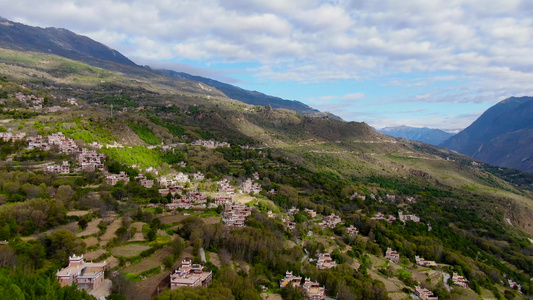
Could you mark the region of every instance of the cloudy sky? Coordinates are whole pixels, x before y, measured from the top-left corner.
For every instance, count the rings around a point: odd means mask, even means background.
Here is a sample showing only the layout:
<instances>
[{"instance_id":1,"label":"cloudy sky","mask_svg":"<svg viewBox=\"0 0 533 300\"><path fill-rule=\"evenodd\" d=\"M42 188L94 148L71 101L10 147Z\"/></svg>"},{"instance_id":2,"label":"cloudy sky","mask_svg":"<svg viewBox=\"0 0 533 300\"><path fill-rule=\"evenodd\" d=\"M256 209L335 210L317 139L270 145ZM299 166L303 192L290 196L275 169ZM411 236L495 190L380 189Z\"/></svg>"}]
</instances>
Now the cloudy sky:
<instances>
[{"instance_id":1,"label":"cloudy sky","mask_svg":"<svg viewBox=\"0 0 533 300\"><path fill-rule=\"evenodd\" d=\"M245 88L288 99L298 100L324 111L329 111L351 121L364 121L377 128L399 125L448 129L461 129L467 126L489 107L510 96L533 95L533 1L503 0L380 0L339 0L335 1L301 0L153 0L149 1L107 0L84 1L0 0L2 11L0 15L11 20L41 27L62 27L90 37L120 51L138 64L167 68L213 78Z\"/></svg>"}]
</instances>

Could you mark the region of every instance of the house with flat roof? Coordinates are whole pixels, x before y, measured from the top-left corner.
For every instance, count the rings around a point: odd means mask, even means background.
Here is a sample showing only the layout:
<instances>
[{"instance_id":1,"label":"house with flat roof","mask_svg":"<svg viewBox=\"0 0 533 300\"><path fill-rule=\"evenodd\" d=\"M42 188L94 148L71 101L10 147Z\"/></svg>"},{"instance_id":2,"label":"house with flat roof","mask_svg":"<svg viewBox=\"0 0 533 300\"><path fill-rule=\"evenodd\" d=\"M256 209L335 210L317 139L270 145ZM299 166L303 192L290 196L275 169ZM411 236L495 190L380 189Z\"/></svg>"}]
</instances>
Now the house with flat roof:
<instances>
[{"instance_id":1,"label":"house with flat roof","mask_svg":"<svg viewBox=\"0 0 533 300\"><path fill-rule=\"evenodd\" d=\"M387 248L385 256L385 258L394 263L398 264L400 261L400 256L398 252L391 249L392 248Z\"/></svg>"},{"instance_id":2,"label":"house with flat roof","mask_svg":"<svg viewBox=\"0 0 533 300\"><path fill-rule=\"evenodd\" d=\"M313 300L321 300L325 299L325 288L320 286L318 282L314 282L309 279L311 278L305 278L302 288L307 298Z\"/></svg>"},{"instance_id":3,"label":"house with flat roof","mask_svg":"<svg viewBox=\"0 0 533 300\"><path fill-rule=\"evenodd\" d=\"M467 282L468 284L468 280L463 276L461 276L454 272L452 276L452 278L453 284L461 287L466 288L468 287Z\"/></svg>"},{"instance_id":4,"label":"house with flat roof","mask_svg":"<svg viewBox=\"0 0 533 300\"><path fill-rule=\"evenodd\" d=\"M331 268L336 267L336 262L332 259L330 254L328 253L322 253L321 255L320 253L317 262L317 268L320 270L330 269Z\"/></svg>"},{"instance_id":5,"label":"house with flat roof","mask_svg":"<svg viewBox=\"0 0 533 300\"><path fill-rule=\"evenodd\" d=\"M68 286L76 283L78 289L85 289L90 295L90 292L97 289L104 284L104 272L107 265L106 261L99 263L85 262L83 255L79 256L73 255L69 257L69 265L65 268L59 270L56 274L61 287Z\"/></svg>"},{"instance_id":6,"label":"house with flat roof","mask_svg":"<svg viewBox=\"0 0 533 300\"><path fill-rule=\"evenodd\" d=\"M291 272L287 271L285 277L280 282L280 288L286 287L286 286L290 284L294 287L299 287L301 283L302 279L302 277L296 276L294 276L292 270Z\"/></svg>"},{"instance_id":7,"label":"house with flat roof","mask_svg":"<svg viewBox=\"0 0 533 300\"><path fill-rule=\"evenodd\" d=\"M185 258L182 262L182 264L175 272L170 274L170 288L175 289L183 287L197 287L201 286L205 288L211 283L212 279L212 271L203 271L204 267L199 264L192 264L192 258Z\"/></svg>"},{"instance_id":8,"label":"house with flat roof","mask_svg":"<svg viewBox=\"0 0 533 300\"><path fill-rule=\"evenodd\" d=\"M433 292L432 292L427 289L421 288L420 286L416 286L415 289L415 293L420 299L425 300L438 300L438 296L434 296Z\"/></svg>"}]
</instances>

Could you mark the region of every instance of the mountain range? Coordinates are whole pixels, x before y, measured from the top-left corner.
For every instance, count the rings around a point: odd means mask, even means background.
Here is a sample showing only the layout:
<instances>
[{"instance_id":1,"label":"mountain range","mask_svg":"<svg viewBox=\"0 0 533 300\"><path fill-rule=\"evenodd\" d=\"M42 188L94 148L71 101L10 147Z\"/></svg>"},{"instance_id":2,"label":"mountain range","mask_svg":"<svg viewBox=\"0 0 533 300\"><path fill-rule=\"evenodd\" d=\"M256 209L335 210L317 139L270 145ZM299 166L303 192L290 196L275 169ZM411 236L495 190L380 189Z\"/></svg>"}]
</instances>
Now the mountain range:
<instances>
[{"instance_id":1,"label":"mountain range","mask_svg":"<svg viewBox=\"0 0 533 300\"><path fill-rule=\"evenodd\" d=\"M117 51L89 38L61 28L41 28L10 21L0 17L0 47L16 50L41 52L53 54L87 63L94 66L130 74L136 74L145 77L153 77L155 72L159 76L163 74L185 81L203 83L217 89L228 97L252 105L269 106L273 108L282 108L292 110L300 114L316 117L327 117L337 119L341 118L327 112L321 112L299 101L293 100L287 100L254 91L250 91L211 79L170 70L164 70L154 71L149 68L138 65Z\"/></svg>"},{"instance_id":2,"label":"mountain range","mask_svg":"<svg viewBox=\"0 0 533 300\"><path fill-rule=\"evenodd\" d=\"M340 118L328 112L321 112L299 101L282 99L255 91L251 91L211 79L171 70L153 70L148 67L139 66L119 52L103 44L65 29L57 28L41 28L10 21L0 17L0 47L21 51L33 51L57 55L83 62L94 66L137 76L138 80L150 79L164 85L177 86L185 92L208 97L226 97L252 105L288 109L303 115L336 119ZM439 129L417 128L404 126L382 128L379 132L392 136L446 147L490 164L533 172L533 155L529 149L532 143L531 116L527 114L531 108L529 97L507 99L490 109L470 126L455 136ZM203 89L199 82L213 88Z\"/></svg>"},{"instance_id":3,"label":"mountain range","mask_svg":"<svg viewBox=\"0 0 533 300\"><path fill-rule=\"evenodd\" d=\"M271 96L255 91L250 91L212 79L199 76L196 76L181 72L178 72L170 70L160 69L159 72L166 74L179 79L185 79L204 83L221 91L228 97L252 105L265 106L269 106L273 108L283 108L292 110L300 114L318 117L327 117L336 119L340 119L339 117L327 112L322 112L296 100L287 100L277 97Z\"/></svg>"},{"instance_id":4,"label":"mountain range","mask_svg":"<svg viewBox=\"0 0 533 300\"><path fill-rule=\"evenodd\" d=\"M443 146L469 156L493 165L504 167L517 169L529 172L533 172L533 97L511 97L500 102L487 110L474 122L471 125L441 144Z\"/></svg>"},{"instance_id":5,"label":"mountain range","mask_svg":"<svg viewBox=\"0 0 533 300\"><path fill-rule=\"evenodd\" d=\"M394 127L386 127L378 130L378 132L394 137L409 139L410 140L422 142L433 145L438 145L453 136L454 134L449 133L439 129L433 129L425 127L421 128L405 126L398 126Z\"/></svg>"}]
</instances>

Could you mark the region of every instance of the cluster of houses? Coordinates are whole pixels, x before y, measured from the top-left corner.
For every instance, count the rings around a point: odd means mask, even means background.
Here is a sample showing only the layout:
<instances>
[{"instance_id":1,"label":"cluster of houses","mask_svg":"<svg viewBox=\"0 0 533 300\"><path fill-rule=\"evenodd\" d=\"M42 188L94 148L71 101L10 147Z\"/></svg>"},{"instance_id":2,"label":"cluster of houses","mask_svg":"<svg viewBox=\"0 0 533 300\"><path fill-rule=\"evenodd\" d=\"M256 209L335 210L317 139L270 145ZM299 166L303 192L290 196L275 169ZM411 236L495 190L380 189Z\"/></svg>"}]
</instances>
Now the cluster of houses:
<instances>
[{"instance_id":1,"label":"cluster of houses","mask_svg":"<svg viewBox=\"0 0 533 300\"><path fill-rule=\"evenodd\" d=\"M291 231L295 229L296 227L296 223L287 218L283 217L282 218L282 222L289 231Z\"/></svg>"},{"instance_id":2,"label":"cluster of houses","mask_svg":"<svg viewBox=\"0 0 533 300\"><path fill-rule=\"evenodd\" d=\"M103 161L106 157L105 155L93 150L85 148L80 149L73 139L66 137L61 132L57 132L43 138L40 134L34 137L27 137L28 145L27 149L31 150L34 149L50 150L52 146L57 146L60 153L67 154L73 154L77 156L77 161L80 166L81 171L91 172L97 169L101 170L104 168ZM47 166L45 171L54 173L67 174L71 171L67 166L69 162L64 162L60 165L55 165Z\"/></svg>"},{"instance_id":3,"label":"cluster of houses","mask_svg":"<svg viewBox=\"0 0 533 300\"><path fill-rule=\"evenodd\" d=\"M89 150L85 148L82 148L78 155L77 159L80 166L82 170L88 172L92 172L96 170L96 169L101 170L104 168L103 160L107 157L105 155L94 150Z\"/></svg>"},{"instance_id":4,"label":"cluster of houses","mask_svg":"<svg viewBox=\"0 0 533 300\"><path fill-rule=\"evenodd\" d=\"M310 281L310 278L305 278L302 284L302 277L294 276L292 272L287 271L285 277L280 282L280 288L286 287L290 284L292 287L301 289L306 297L306 298L314 300L321 300L325 299L325 288L320 286L317 282Z\"/></svg>"},{"instance_id":5,"label":"cluster of houses","mask_svg":"<svg viewBox=\"0 0 533 300\"><path fill-rule=\"evenodd\" d=\"M60 153L69 154L75 154L79 152L79 148L73 139L69 138L65 136L61 132L57 132L47 136L47 143L43 138L43 137L39 135L36 137L28 137L28 149L40 148L44 150L49 150L53 146L58 146Z\"/></svg>"},{"instance_id":6,"label":"cluster of houses","mask_svg":"<svg viewBox=\"0 0 533 300\"><path fill-rule=\"evenodd\" d=\"M3 141L4 142L11 142L13 143L21 141L26 135L26 133L25 132L14 134L10 132L0 132L0 137Z\"/></svg>"},{"instance_id":7,"label":"cluster of houses","mask_svg":"<svg viewBox=\"0 0 533 300\"><path fill-rule=\"evenodd\" d=\"M332 213L332 214L323 218L323 219L318 225L322 227L334 228L339 224L343 221L342 220L339 216ZM315 218L318 214L314 211L307 208L303 210L312 218ZM298 208L294 207L290 208L287 213L290 216L292 216L300 211ZM289 220L283 219L284 223L290 228L288 229L292 229L293 225L291 221ZM355 232L357 235L357 228Z\"/></svg>"},{"instance_id":8,"label":"cluster of houses","mask_svg":"<svg viewBox=\"0 0 533 300\"><path fill-rule=\"evenodd\" d=\"M44 104L44 98L42 97L38 97L32 94L33 95L25 95L21 92L17 92L14 96L15 98L24 104L29 106L32 105L30 108L38 109L42 109L42 105Z\"/></svg>"},{"instance_id":9,"label":"cluster of houses","mask_svg":"<svg viewBox=\"0 0 533 300\"><path fill-rule=\"evenodd\" d=\"M169 178L166 176L161 176L158 180L159 186L165 188L169 187L176 186L189 182L190 182L189 175L181 172L180 172L173 177Z\"/></svg>"},{"instance_id":10,"label":"cluster of houses","mask_svg":"<svg viewBox=\"0 0 533 300\"><path fill-rule=\"evenodd\" d=\"M212 279L212 271L204 271L204 267L199 264L192 264L192 258L185 258L182 262L181 266L173 273L170 274L170 286L171 290L183 287L207 287L211 283Z\"/></svg>"},{"instance_id":11,"label":"cluster of houses","mask_svg":"<svg viewBox=\"0 0 533 300\"><path fill-rule=\"evenodd\" d=\"M63 174L69 174L70 172L70 165L68 161L63 161L61 165L54 164L46 166L46 172L50 173Z\"/></svg>"},{"instance_id":12,"label":"cluster of houses","mask_svg":"<svg viewBox=\"0 0 533 300\"><path fill-rule=\"evenodd\" d=\"M398 219L404 223L408 221L419 222L420 222L420 218L418 216L414 215L407 215L400 211L398 214ZM375 216L370 219L379 220L384 220L389 223L395 222L396 218L395 216L389 215L388 217L384 217L386 216L380 212L378 212Z\"/></svg>"},{"instance_id":13,"label":"cluster of houses","mask_svg":"<svg viewBox=\"0 0 533 300\"><path fill-rule=\"evenodd\" d=\"M359 234L359 232L357 228L352 225L350 225L350 226L346 228L347 233L350 235L355 235Z\"/></svg>"},{"instance_id":14,"label":"cluster of houses","mask_svg":"<svg viewBox=\"0 0 533 300\"><path fill-rule=\"evenodd\" d=\"M330 254L328 253L321 253L318 258L317 261L317 267L319 270L323 270L332 268L337 266L336 262L332 259Z\"/></svg>"},{"instance_id":15,"label":"cluster of houses","mask_svg":"<svg viewBox=\"0 0 533 300\"><path fill-rule=\"evenodd\" d=\"M454 272L452 276L452 278L453 284L461 287L466 288L468 287L467 282L468 284L468 280L463 276L461 276Z\"/></svg>"},{"instance_id":16,"label":"cluster of houses","mask_svg":"<svg viewBox=\"0 0 533 300\"><path fill-rule=\"evenodd\" d=\"M429 261L424 259L424 258L417 256L415 256L415 261L417 265L431 267L436 267L439 265L434 261Z\"/></svg>"},{"instance_id":17,"label":"cluster of houses","mask_svg":"<svg viewBox=\"0 0 533 300\"><path fill-rule=\"evenodd\" d=\"M137 180L138 180L139 185L140 185L148 189L152 188L154 185L154 180L151 180L146 177L146 176L140 174L134 178Z\"/></svg>"},{"instance_id":18,"label":"cluster of houses","mask_svg":"<svg viewBox=\"0 0 533 300\"><path fill-rule=\"evenodd\" d=\"M129 178L127 174L124 172L122 171L118 174L111 174L106 176L106 181L108 185L116 185L119 181L123 181L125 185L129 183Z\"/></svg>"},{"instance_id":19,"label":"cluster of houses","mask_svg":"<svg viewBox=\"0 0 533 300\"><path fill-rule=\"evenodd\" d=\"M420 299L425 300L438 300L438 296L434 296L433 292L432 292L427 289L421 288L420 286L416 286L415 289L415 293Z\"/></svg>"},{"instance_id":20,"label":"cluster of houses","mask_svg":"<svg viewBox=\"0 0 533 300\"><path fill-rule=\"evenodd\" d=\"M168 188L159 189L158 191L161 196L166 197L169 193L172 197L176 197L177 196L175 195L182 194L183 188L179 186L172 186Z\"/></svg>"},{"instance_id":21,"label":"cluster of houses","mask_svg":"<svg viewBox=\"0 0 533 300\"><path fill-rule=\"evenodd\" d=\"M207 203L207 195L204 193L193 191L195 192L187 192L186 194L182 194L180 198L172 198L170 203L163 205L167 208L172 209L184 208L182 209L199 208L205 208Z\"/></svg>"},{"instance_id":22,"label":"cluster of houses","mask_svg":"<svg viewBox=\"0 0 533 300\"><path fill-rule=\"evenodd\" d=\"M390 215L388 217L384 217L386 216L380 212L378 212L375 216L370 219L379 220L384 220L389 223L391 223L395 221L396 219L394 216Z\"/></svg>"},{"instance_id":23,"label":"cluster of houses","mask_svg":"<svg viewBox=\"0 0 533 300\"><path fill-rule=\"evenodd\" d=\"M522 285L518 283L513 280L509 279L508 278L508 283L510 288L513 289L515 289L519 291L520 293L522 288L521 286Z\"/></svg>"},{"instance_id":24,"label":"cluster of houses","mask_svg":"<svg viewBox=\"0 0 533 300\"><path fill-rule=\"evenodd\" d=\"M385 258L391 262L394 263L398 264L400 261L400 254L396 251L392 250L390 247L388 247L385 254Z\"/></svg>"},{"instance_id":25,"label":"cluster of houses","mask_svg":"<svg viewBox=\"0 0 533 300\"><path fill-rule=\"evenodd\" d=\"M106 261L98 263L86 262L83 257L83 255L79 256L73 255L69 257L69 265L56 273L56 276L61 286L61 287L73 285L75 283L78 289L86 290L90 294L104 285L105 278L104 277L104 273L108 263Z\"/></svg>"},{"instance_id":26,"label":"cluster of houses","mask_svg":"<svg viewBox=\"0 0 533 300\"><path fill-rule=\"evenodd\" d=\"M226 204L224 211L222 214L222 220L227 226L243 227L245 222L245 218L250 215L251 215L252 209L244 204L240 203L232 203L230 204Z\"/></svg>"},{"instance_id":27,"label":"cluster of houses","mask_svg":"<svg viewBox=\"0 0 533 300\"><path fill-rule=\"evenodd\" d=\"M338 216L333 213L330 215L325 217L323 221L320 224L319 222L319 226L331 228L335 228L336 226L342 222L342 219Z\"/></svg>"},{"instance_id":28,"label":"cluster of houses","mask_svg":"<svg viewBox=\"0 0 533 300\"><path fill-rule=\"evenodd\" d=\"M220 142L212 140L197 140L193 142L192 145L197 145L202 146L206 148L212 148L210 149L219 148L229 148L230 146L230 144L226 142Z\"/></svg>"},{"instance_id":29,"label":"cluster of houses","mask_svg":"<svg viewBox=\"0 0 533 300\"><path fill-rule=\"evenodd\" d=\"M404 215L403 212L400 211L398 214L399 215L398 219L404 223L408 221L419 222L420 222L420 218L418 216L414 215Z\"/></svg>"},{"instance_id":30,"label":"cluster of houses","mask_svg":"<svg viewBox=\"0 0 533 300\"><path fill-rule=\"evenodd\" d=\"M313 210L306 208L304 210L311 218L315 218L317 215L317 213Z\"/></svg>"},{"instance_id":31,"label":"cluster of houses","mask_svg":"<svg viewBox=\"0 0 533 300\"><path fill-rule=\"evenodd\" d=\"M229 194L233 194L235 193L235 189L230 183L229 179L223 179L221 180L216 182L216 183L218 187L218 192L220 193Z\"/></svg>"},{"instance_id":32,"label":"cluster of houses","mask_svg":"<svg viewBox=\"0 0 533 300\"><path fill-rule=\"evenodd\" d=\"M261 192L262 188L260 184L253 182L253 180L249 178L248 177L241 185L241 193L251 193L258 194Z\"/></svg>"},{"instance_id":33,"label":"cluster of houses","mask_svg":"<svg viewBox=\"0 0 533 300\"><path fill-rule=\"evenodd\" d=\"M299 212L301 210L297 209L299 208L293 207L292 208L288 210L287 214L291 216Z\"/></svg>"},{"instance_id":34,"label":"cluster of houses","mask_svg":"<svg viewBox=\"0 0 533 300\"><path fill-rule=\"evenodd\" d=\"M216 195L214 199L214 204L216 207L221 206L219 205L225 206L228 204L234 203L233 202L233 196L231 195Z\"/></svg>"}]
</instances>

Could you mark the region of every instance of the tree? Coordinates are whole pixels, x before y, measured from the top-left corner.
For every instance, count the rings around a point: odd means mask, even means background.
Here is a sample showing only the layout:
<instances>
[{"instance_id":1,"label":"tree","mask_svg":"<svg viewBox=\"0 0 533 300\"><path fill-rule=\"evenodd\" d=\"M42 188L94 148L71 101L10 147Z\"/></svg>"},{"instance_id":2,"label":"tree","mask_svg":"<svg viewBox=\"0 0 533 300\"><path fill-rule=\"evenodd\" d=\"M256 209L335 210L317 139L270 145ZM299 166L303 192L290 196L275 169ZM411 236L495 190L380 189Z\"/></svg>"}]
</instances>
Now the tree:
<instances>
[{"instance_id":1,"label":"tree","mask_svg":"<svg viewBox=\"0 0 533 300\"><path fill-rule=\"evenodd\" d=\"M69 256L74 254L79 255L84 253L85 247L85 243L77 238L75 234L70 231L65 229L60 229L62 230L58 230L51 235L45 237L44 242L46 249L47 254L49 257L59 259L63 263L67 262Z\"/></svg>"}]
</instances>

